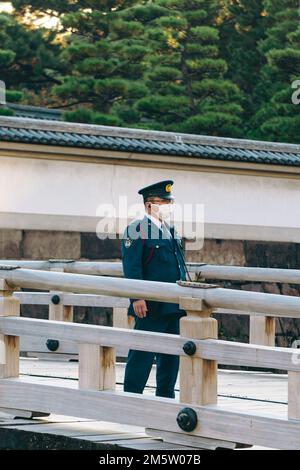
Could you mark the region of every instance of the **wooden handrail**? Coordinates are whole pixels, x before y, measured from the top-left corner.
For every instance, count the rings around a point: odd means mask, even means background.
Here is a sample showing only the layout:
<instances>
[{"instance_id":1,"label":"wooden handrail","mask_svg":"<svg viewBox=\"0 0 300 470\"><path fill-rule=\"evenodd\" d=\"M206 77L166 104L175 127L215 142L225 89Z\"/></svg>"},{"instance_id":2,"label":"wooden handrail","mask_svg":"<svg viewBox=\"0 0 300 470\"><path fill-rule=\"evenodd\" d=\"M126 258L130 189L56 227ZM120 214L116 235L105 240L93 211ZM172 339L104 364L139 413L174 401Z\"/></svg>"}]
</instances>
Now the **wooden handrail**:
<instances>
[{"instance_id":1,"label":"wooden handrail","mask_svg":"<svg viewBox=\"0 0 300 470\"><path fill-rule=\"evenodd\" d=\"M167 283L119 278L44 271L18 268L10 270L0 269L0 278L5 279L12 289L19 287L50 290L55 289L64 291L117 296L128 298L140 298L164 302L179 303L181 298L192 298L198 301L203 301L212 308L222 308L258 311L262 313L274 315L278 314L283 317L289 317L291 313L300 318L300 298L291 296L278 295L219 288L205 288L185 287L172 283Z\"/></svg>"},{"instance_id":2,"label":"wooden handrail","mask_svg":"<svg viewBox=\"0 0 300 470\"><path fill-rule=\"evenodd\" d=\"M126 347L142 351L150 351L160 353L179 355L185 357L187 356L183 349L184 344L191 339L178 335L136 330L131 330L112 327L84 324L55 322L55 321L17 317L0 317L0 333L11 336L31 335L37 337L49 337L71 342L105 346L110 347L116 347L121 344ZM300 371L300 361L293 361L293 358L299 354L297 349L276 347L270 347L212 339L199 340L193 339L196 349L193 356L208 360L216 360L221 364L252 367L278 369L294 371Z\"/></svg>"},{"instance_id":3,"label":"wooden handrail","mask_svg":"<svg viewBox=\"0 0 300 470\"><path fill-rule=\"evenodd\" d=\"M252 282L274 282L283 283L300 284L300 270L294 269L265 268L253 267L232 266L212 265L202 263L198 263L186 262L190 273L199 274L206 279L232 280ZM48 270L55 265L64 269L65 272L83 274L91 274L122 277L123 275L122 262L91 261L53 260L0 260L0 265L6 265L19 266L27 269Z\"/></svg>"},{"instance_id":4,"label":"wooden handrail","mask_svg":"<svg viewBox=\"0 0 300 470\"><path fill-rule=\"evenodd\" d=\"M177 423L177 417L186 405L170 398L163 398L125 392L119 392L87 390L44 384L16 379L0 380L0 403L2 407L30 410L34 409L47 413L52 413L60 415L75 416L94 420L120 423L176 433L177 438L204 437L226 441L241 442L279 449L300 449L300 425L299 420L291 420L250 413L237 412L216 407L193 405L192 409L197 417L198 425L191 433L182 430ZM197 442L193 439L193 448Z\"/></svg>"},{"instance_id":5,"label":"wooden handrail","mask_svg":"<svg viewBox=\"0 0 300 470\"><path fill-rule=\"evenodd\" d=\"M211 318L212 306L233 304L242 309L256 306L266 312L269 308L300 311L300 298L213 288L205 289L181 286L172 284L55 272L46 272L19 268L0 270L0 337L4 346L0 363L0 407L28 409L44 412L61 413L95 419L106 419L118 422L139 424L150 428L179 433L192 431L193 435L228 440L241 441L287 449L299 448L300 438L300 366L296 350L258 346L216 340L216 320ZM143 298L156 300L176 302L187 311L187 316L180 319L180 335L114 328L58 321L19 318L20 303L13 295L13 289L18 286L33 288L60 289L66 291L117 295L136 298L143 294ZM221 410L217 406L217 361L234 364L255 365L288 369L288 419L276 419ZM180 402L158 397L154 399L135 394L116 392L115 348L120 342L136 349L180 355L180 380ZM18 346L19 336L28 333L38 336L46 335L79 343L79 390L24 382L18 378L19 355ZM191 430L181 426L179 416L188 406L193 417ZM84 401L84 407L78 405Z\"/></svg>"},{"instance_id":6,"label":"wooden handrail","mask_svg":"<svg viewBox=\"0 0 300 470\"><path fill-rule=\"evenodd\" d=\"M96 307L121 307L125 308L129 306L129 300L124 298L103 295L87 294L59 293L60 301L65 305L73 306ZM15 291L13 295L15 297L20 301L20 304L29 305L49 305L53 296L53 294L47 292L43 293L37 292L27 292Z\"/></svg>"},{"instance_id":7,"label":"wooden handrail","mask_svg":"<svg viewBox=\"0 0 300 470\"><path fill-rule=\"evenodd\" d=\"M61 300L64 305L92 307L112 307L127 308L129 305L129 300L125 298L104 295L90 294L83 294L61 293ZM29 305L47 305L51 302L52 294L48 293L15 291L12 295L20 301L20 304ZM263 317L265 314L261 312L234 309L234 308L229 309L223 308L213 308L213 314L222 314L241 315L259 317ZM299 313L290 312L287 318L299 318ZM268 316L273 317L282 317L281 313L268 313Z\"/></svg>"}]
</instances>

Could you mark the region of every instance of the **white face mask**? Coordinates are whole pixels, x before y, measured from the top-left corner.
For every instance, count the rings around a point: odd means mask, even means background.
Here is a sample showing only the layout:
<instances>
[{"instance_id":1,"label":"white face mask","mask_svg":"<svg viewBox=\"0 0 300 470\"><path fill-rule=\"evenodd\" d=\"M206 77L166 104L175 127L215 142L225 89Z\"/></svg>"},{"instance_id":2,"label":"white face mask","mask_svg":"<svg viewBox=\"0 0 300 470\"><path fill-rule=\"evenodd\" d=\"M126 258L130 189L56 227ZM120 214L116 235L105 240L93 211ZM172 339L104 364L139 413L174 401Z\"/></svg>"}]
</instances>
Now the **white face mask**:
<instances>
[{"instance_id":1,"label":"white face mask","mask_svg":"<svg viewBox=\"0 0 300 470\"><path fill-rule=\"evenodd\" d=\"M172 204L152 204L152 207L155 211L159 217L160 219L165 220L169 219L173 213L173 209L174 209Z\"/></svg>"}]
</instances>

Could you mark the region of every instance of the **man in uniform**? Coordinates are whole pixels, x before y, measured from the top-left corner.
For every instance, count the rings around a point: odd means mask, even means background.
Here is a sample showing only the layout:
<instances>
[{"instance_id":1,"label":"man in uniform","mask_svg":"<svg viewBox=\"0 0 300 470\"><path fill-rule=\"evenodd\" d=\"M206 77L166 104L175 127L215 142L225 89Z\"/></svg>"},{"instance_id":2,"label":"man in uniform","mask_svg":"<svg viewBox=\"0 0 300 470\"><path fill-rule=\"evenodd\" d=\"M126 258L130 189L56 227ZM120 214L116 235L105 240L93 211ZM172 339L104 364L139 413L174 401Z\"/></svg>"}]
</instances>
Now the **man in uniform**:
<instances>
[{"instance_id":1,"label":"man in uniform","mask_svg":"<svg viewBox=\"0 0 300 470\"><path fill-rule=\"evenodd\" d=\"M171 211L174 198L171 193L172 180L165 180L143 188L137 192L143 196L145 208L145 215L143 219L137 219L127 226L123 234L121 247L123 268L125 278L175 283L178 279L187 280L187 273L181 240L174 226L167 223ZM179 368L179 356L166 354L134 350L129 350L124 377L124 391L142 394L146 384L151 370L154 359L156 356L156 396L175 398L174 390ZM134 316L135 320L134 329L173 334L179 334L179 319L187 314L180 308L178 304L144 300L145 299L130 299L128 314Z\"/></svg>"}]
</instances>

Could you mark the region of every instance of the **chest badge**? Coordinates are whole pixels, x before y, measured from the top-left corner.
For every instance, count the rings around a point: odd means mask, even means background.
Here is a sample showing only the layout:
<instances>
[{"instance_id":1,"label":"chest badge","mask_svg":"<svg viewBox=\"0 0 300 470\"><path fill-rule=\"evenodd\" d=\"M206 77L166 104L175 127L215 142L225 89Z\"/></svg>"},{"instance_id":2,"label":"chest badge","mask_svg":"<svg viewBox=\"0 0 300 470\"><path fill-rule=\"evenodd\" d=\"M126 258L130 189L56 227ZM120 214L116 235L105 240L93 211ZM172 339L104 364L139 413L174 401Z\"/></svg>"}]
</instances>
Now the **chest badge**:
<instances>
[{"instance_id":1,"label":"chest badge","mask_svg":"<svg viewBox=\"0 0 300 470\"><path fill-rule=\"evenodd\" d=\"M128 248L131 246L132 242L133 241L129 238L127 238L124 242L125 247Z\"/></svg>"}]
</instances>

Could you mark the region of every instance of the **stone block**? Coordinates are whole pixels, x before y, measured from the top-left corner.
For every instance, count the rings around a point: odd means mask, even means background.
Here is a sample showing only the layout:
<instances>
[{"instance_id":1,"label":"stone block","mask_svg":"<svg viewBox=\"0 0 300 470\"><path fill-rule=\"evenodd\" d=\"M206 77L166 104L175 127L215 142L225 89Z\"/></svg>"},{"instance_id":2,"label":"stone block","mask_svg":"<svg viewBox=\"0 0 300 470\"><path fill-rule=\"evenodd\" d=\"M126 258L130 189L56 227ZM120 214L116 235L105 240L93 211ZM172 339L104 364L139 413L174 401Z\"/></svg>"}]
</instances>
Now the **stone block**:
<instances>
[{"instance_id":1,"label":"stone block","mask_svg":"<svg viewBox=\"0 0 300 470\"><path fill-rule=\"evenodd\" d=\"M23 258L28 259L47 259L51 258L68 259L80 259L80 232L47 231L31 230L29 231L24 231L23 248Z\"/></svg>"},{"instance_id":2,"label":"stone block","mask_svg":"<svg viewBox=\"0 0 300 470\"><path fill-rule=\"evenodd\" d=\"M204 262L209 264L226 265L230 265L245 266L245 258L244 254L243 241L235 240L220 240L208 239L204 241L203 249L197 251L189 250L185 250L186 261L191 262Z\"/></svg>"},{"instance_id":3,"label":"stone block","mask_svg":"<svg viewBox=\"0 0 300 470\"><path fill-rule=\"evenodd\" d=\"M0 232L0 259L19 259L22 255L22 230L2 229Z\"/></svg>"},{"instance_id":4,"label":"stone block","mask_svg":"<svg viewBox=\"0 0 300 470\"><path fill-rule=\"evenodd\" d=\"M111 239L107 238L102 240L103 239L98 238L96 233L81 232L81 258L84 258L92 260L99 260L121 258L121 240L117 238L115 239Z\"/></svg>"},{"instance_id":5,"label":"stone block","mask_svg":"<svg viewBox=\"0 0 300 470\"><path fill-rule=\"evenodd\" d=\"M246 265L250 267L261 267L276 268L297 269L297 244L293 243L267 242L245 241L245 249Z\"/></svg>"}]
</instances>

